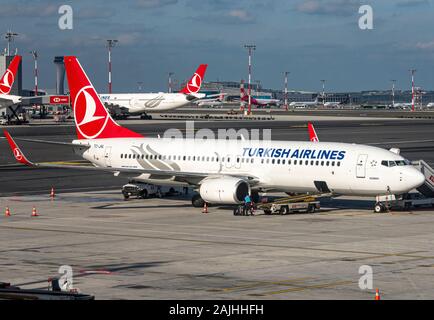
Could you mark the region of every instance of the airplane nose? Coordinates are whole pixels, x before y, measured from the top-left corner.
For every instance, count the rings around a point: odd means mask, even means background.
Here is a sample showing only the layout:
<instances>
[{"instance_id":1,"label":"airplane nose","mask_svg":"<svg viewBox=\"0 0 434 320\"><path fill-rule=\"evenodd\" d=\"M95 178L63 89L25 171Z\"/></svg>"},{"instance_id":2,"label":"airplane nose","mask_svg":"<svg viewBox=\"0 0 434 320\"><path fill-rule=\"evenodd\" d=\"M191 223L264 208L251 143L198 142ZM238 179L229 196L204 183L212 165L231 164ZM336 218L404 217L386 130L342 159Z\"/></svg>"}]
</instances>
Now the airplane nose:
<instances>
[{"instance_id":1,"label":"airplane nose","mask_svg":"<svg viewBox=\"0 0 434 320\"><path fill-rule=\"evenodd\" d=\"M411 188L416 188L422 185L425 181L425 176L421 172L414 168L411 169L413 169L409 175L408 177L408 181L410 185Z\"/></svg>"}]
</instances>

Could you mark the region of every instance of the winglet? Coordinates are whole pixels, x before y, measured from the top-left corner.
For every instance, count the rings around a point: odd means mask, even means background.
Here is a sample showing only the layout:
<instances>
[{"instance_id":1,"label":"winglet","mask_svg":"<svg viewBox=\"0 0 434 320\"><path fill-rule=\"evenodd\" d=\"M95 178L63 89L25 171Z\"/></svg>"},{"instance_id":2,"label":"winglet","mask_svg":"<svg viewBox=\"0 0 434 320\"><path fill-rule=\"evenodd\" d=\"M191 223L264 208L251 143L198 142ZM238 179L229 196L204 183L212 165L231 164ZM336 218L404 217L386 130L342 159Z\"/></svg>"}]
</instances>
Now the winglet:
<instances>
[{"instance_id":1,"label":"winglet","mask_svg":"<svg viewBox=\"0 0 434 320\"><path fill-rule=\"evenodd\" d=\"M319 142L319 140L313 125L309 122L308 124L309 138L311 142Z\"/></svg>"},{"instance_id":2,"label":"winglet","mask_svg":"<svg viewBox=\"0 0 434 320\"><path fill-rule=\"evenodd\" d=\"M17 161L28 166L34 166L34 164L27 159L20 149L11 136L6 129L5 131L4 129L4 134L7 140L15 158Z\"/></svg>"},{"instance_id":3,"label":"winglet","mask_svg":"<svg viewBox=\"0 0 434 320\"><path fill-rule=\"evenodd\" d=\"M180 90L180 93L189 94L193 94L198 93L201 87L205 74L208 64L201 64L197 69L196 71L187 83L185 87Z\"/></svg>"}]
</instances>

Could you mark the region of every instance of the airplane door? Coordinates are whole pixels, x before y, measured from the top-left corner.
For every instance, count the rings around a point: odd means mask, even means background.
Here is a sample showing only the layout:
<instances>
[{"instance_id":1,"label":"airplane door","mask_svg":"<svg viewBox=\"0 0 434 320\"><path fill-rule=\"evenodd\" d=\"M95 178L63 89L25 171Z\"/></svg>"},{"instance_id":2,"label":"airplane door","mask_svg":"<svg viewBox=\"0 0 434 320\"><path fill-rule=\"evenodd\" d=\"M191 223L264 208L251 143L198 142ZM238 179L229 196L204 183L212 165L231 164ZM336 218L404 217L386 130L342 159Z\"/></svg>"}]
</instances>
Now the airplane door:
<instances>
[{"instance_id":1,"label":"airplane door","mask_svg":"<svg viewBox=\"0 0 434 320\"><path fill-rule=\"evenodd\" d=\"M236 169L240 169L241 167L241 162L242 158L239 154L238 156L234 157L235 163L235 167Z\"/></svg>"},{"instance_id":2,"label":"airplane door","mask_svg":"<svg viewBox=\"0 0 434 320\"><path fill-rule=\"evenodd\" d=\"M368 156L369 155L364 154L360 154L358 157L357 161L356 170L356 177L359 178L365 178L366 176L366 164Z\"/></svg>"},{"instance_id":3,"label":"airplane door","mask_svg":"<svg viewBox=\"0 0 434 320\"><path fill-rule=\"evenodd\" d=\"M105 149L104 155L105 161L105 163L107 167L111 167L111 148L112 148L111 146L107 146Z\"/></svg>"}]
</instances>

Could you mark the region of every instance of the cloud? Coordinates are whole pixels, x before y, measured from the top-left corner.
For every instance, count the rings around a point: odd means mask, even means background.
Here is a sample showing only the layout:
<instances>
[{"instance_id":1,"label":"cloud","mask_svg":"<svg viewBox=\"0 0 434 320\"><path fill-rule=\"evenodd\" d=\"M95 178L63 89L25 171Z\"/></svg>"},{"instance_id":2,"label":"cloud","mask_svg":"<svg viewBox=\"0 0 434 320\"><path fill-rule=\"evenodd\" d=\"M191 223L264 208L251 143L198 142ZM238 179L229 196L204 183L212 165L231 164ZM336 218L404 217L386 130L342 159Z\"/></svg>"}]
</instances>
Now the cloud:
<instances>
[{"instance_id":1,"label":"cloud","mask_svg":"<svg viewBox=\"0 0 434 320\"><path fill-rule=\"evenodd\" d=\"M397 8L398 7L406 7L404 8L410 7L429 6L430 4L431 3L427 0L403 0L396 3Z\"/></svg>"},{"instance_id":2,"label":"cloud","mask_svg":"<svg viewBox=\"0 0 434 320\"><path fill-rule=\"evenodd\" d=\"M147 8L158 8L170 5L173 5L178 3L178 0L137 0L136 4L138 7Z\"/></svg>"},{"instance_id":3,"label":"cloud","mask_svg":"<svg viewBox=\"0 0 434 320\"><path fill-rule=\"evenodd\" d=\"M425 42L418 42L416 45L417 48L427 50L434 49L434 39L433 41Z\"/></svg>"},{"instance_id":4,"label":"cloud","mask_svg":"<svg viewBox=\"0 0 434 320\"><path fill-rule=\"evenodd\" d=\"M110 8L106 6L102 7L101 5L101 7L97 7L89 8L91 7L84 8L79 10L75 16L79 19L98 19L102 18L104 19L111 18L116 15L116 10L112 8Z\"/></svg>"},{"instance_id":5,"label":"cloud","mask_svg":"<svg viewBox=\"0 0 434 320\"><path fill-rule=\"evenodd\" d=\"M239 9L232 9L234 10L230 10L227 14L227 17L233 18L240 21L240 22L249 23L254 21L254 17L249 13L245 10Z\"/></svg>"},{"instance_id":6,"label":"cloud","mask_svg":"<svg viewBox=\"0 0 434 320\"><path fill-rule=\"evenodd\" d=\"M301 13L317 15L352 15L358 13L358 9L361 4L361 0L304 0L295 5L294 10Z\"/></svg>"},{"instance_id":7,"label":"cloud","mask_svg":"<svg viewBox=\"0 0 434 320\"><path fill-rule=\"evenodd\" d=\"M30 17L34 18L35 17L46 17L56 15L58 10L58 6L51 4L45 4L41 3L37 4L27 4L21 3L19 4L2 4L0 10L0 17L15 18Z\"/></svg>"}]
</instances>

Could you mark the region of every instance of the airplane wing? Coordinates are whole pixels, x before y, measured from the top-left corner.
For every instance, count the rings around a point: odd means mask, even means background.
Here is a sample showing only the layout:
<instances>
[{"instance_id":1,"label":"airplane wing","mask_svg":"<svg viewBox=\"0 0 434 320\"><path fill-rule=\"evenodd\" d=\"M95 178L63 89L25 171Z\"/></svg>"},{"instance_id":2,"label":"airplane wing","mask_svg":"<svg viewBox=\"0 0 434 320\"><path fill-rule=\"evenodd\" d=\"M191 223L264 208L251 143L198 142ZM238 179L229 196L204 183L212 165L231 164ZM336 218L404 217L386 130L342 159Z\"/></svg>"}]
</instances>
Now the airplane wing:
<instances>
[{"instance_id":1,"label":"airplane wing","mask_svg":"<svg viewBox=\"0 0 434 320\"><path fill-rule=\"evenodd\" d=\"M114 173L115 177L124 174L147 174L166 177L174 177L187 180L193 179L199 182L205 178L209 177L224 176L231 176L243 179L254 186L258 181L257 177L240 174L230 174L210 173L185 172L166 170L159 170L139 168L123 168L97 167L89 164L77 165L70 165L47 163L35 163L29 160L24 154L9 133L4 129L4 134L7 140L15 158L18 162L30 167L41 168L58 168L67 169L86 170L90 170ZM23 140L37 142L43 142L42 140L22 139ZM68 145L72 145L76 147L80 147L80 145L65 143ZM87 147L84 144L83 147Z\"/></svg>"},{"instance_id":2,"label":"airplane wing","mask_svg":"<svg viewBox=\"0 0 434 320\"><path fill-rule=\"evenodd\" d=\"M14 100L10 98L6 98L5 95L1 95L3 96L0 96L0 106L3 107L7 107L15 104Z\"/></svg>"}]
</instances>

